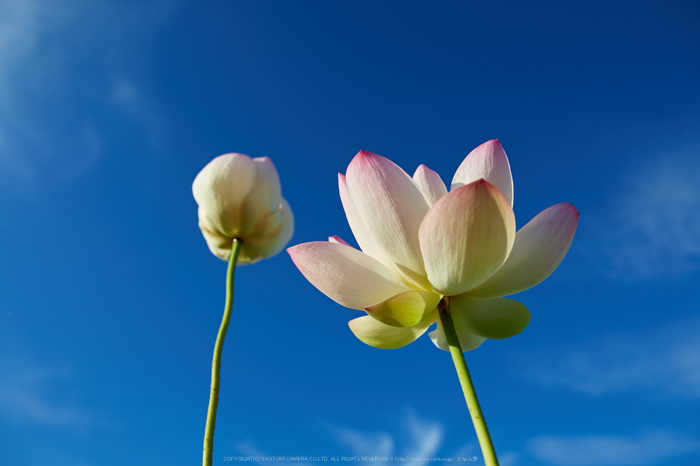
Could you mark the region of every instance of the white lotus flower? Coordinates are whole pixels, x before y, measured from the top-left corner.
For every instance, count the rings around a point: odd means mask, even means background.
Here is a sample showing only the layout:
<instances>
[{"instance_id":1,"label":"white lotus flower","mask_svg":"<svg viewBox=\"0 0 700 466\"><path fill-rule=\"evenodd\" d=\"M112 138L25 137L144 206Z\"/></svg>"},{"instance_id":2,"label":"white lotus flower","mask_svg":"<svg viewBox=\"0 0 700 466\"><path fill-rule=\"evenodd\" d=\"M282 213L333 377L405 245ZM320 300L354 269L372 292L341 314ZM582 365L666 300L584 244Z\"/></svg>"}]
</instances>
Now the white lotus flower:
<instances>
[{"instance_id":1,"label":"white lotus flower","mask_svg":"<svg viewBox=\"0 0 700 466\"><path fill-rule=\"evenodd\" d=\"M411 343L437 321L439 326L429 336L440 349L448 350L437 309L442 300L448 301L462 349L466 351L477 348L486 338L497 339L511 337L521 332L530 322L530 313L521 302L502 298L537 285L549 276L564 258L574 237L579 215L573 204L563 203L547 208L516 233L513 209L513 184L508 160L500 142L492 139L470 153L456 171L449 194L438 174L421 164L412 178L390 160L365 151L359 152L351 162L345 175L339 175L340 195L347 218L361 252L334 236L327 242L304 243L287 249L299 269L312 284L333 300L346 307L366 311L368 315L349 321L350 330L362 341L377 348L397 348Z\"/></svg>"},{"instance_id":2,"label":"white lotus flower","mask_svg":"<svg viewBox=\"0 0 700 466\"><path fill-rule=\"evenodd\" d=\"M278 254L291 239L294 228L294 219L290 206L281 195L281 188L278 174L274 165L268 157L254 158L239 153L232 153L219 156L206 165L196 177L192 186L194 197L198 205L199 226L212 253L223 260L229 259L233 238L243 242L237 264L250 264Z\"/></svg>"}]
</instances>

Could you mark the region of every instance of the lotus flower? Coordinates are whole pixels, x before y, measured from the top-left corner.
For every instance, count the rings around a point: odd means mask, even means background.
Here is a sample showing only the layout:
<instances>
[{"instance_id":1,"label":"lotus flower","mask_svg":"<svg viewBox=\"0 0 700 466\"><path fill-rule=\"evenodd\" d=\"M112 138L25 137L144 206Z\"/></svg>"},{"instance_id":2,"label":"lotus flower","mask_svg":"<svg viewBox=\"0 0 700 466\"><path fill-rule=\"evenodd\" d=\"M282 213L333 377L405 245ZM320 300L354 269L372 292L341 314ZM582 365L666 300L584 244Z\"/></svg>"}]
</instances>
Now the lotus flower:
<instances>
[{"instance_id":1,"label":"lotus flower","mask_svg":"<svg viewBox=\"0 0 700 466\"><path fill-rule=\"evenodd\" d=\"M238 264L250 264L278 254L290 240L294 229L294 219L290 206L282 196L279 178L275 166L268 157L254 158L239 153L232 153L219 156L206 165L196 177L192 186L194 197L198 205L199 226L212 254L224 260L229 260L233 238L242 241L243 245L238 257Z\"/></svg>"},{"instance_id":2,"label":"lotus flower","mask_svg":"<svg viewBox=\"0 0 700 466\"><path fill-rule=\"evenodd\" d=\"M413 342L437 321L437 329L429 333L434 345L448 351L437 308L449 306L463 352L475 349L487 339L508 338L521 332L530 322L530 313L522 303L504 297L533 287L548 277L564 258L574 237L579 215L572 203L557 204L543 211L517 232L513 210L513 182L507 156L498 140L490 140L469 154L455 173L449 194L438 174L421 164L412 178L390 160L366 151L359 152L350 163L346 175L339 174L340 195L349 224L361 251L334 236L327 242L304 243L287 249L300 272L317 288L340 305L368 313L349 322L350 329L363 343L380 348L397 348Z\"/></svg>"}]
</instances>

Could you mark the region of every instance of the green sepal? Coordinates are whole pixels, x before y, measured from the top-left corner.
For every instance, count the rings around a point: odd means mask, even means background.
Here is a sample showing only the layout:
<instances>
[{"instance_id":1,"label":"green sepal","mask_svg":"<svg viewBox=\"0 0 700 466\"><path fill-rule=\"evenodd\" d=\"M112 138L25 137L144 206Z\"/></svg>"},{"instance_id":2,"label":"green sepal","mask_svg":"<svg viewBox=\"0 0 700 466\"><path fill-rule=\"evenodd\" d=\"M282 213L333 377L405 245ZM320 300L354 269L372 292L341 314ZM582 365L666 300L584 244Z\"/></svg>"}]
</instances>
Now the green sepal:
<instances>
[{"instance_id":1,"label":"green sepal","mask_svg":"<svg viewBox=\"0 0 700 466\"><path fill-rule=\"evenodd\" d=\"M476 334L489 339L502 339L511 337L520 333L526 328L530 321L530 314L527 308L521 303L514 300L503 298L482 299L472 298L462 295L450 297L450 305L454 320L462 327L470 330Z\"/></svg>"},{"instance_id":2,"label":"green sepal","mask_svg":"<svg viewBox=\"0 0 700 466\"><path fill-rule=\"evenodd\" d=\"M381 322L388 325L396 327L411 327L419 323L431 312L436 308L442 296L436 293L428 291L419 291L413 290L400 293L380 303L365 308L369 315Z\"/></svg>"}]
</instances>

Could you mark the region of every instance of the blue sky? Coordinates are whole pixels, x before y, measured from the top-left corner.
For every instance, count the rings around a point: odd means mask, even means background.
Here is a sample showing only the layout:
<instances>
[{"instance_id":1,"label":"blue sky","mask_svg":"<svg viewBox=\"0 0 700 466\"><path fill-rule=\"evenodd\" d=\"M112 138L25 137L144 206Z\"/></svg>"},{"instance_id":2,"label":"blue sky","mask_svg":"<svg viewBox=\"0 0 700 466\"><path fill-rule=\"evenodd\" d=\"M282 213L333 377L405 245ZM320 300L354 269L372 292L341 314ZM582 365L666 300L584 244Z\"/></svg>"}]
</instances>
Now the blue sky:
<instances>
[{"instance_id":1,"label":"blue sky","mask_svg":"<svg viewBox=\"0 0 700 466\"><path fill-rule=\"evenodd\" d=\"M517 296L532 312L531 326L513 339L487 342L466 356L502 465L683 465L700 463L700 287L700 7L693 1L482 2L358 1L222 1L0 0L0 464L61 466L187 464L200 462L213 344L223 308L226 263L210 254L198 228L191 183L200 169L214 157L230 151L272 157L297 220L293 244L339 236L353 242L338 196L337 177L360 149L386 156L411 173L423 162L449 182L463 158L480 143L498 137L509 156L514 178L516 218L520 227L549 205L571 201L582 214L569 256L546 282ZM426 336L399 350L378 350L358 342L346 326L358 313L335 304L310 285L284 254L237 271L234 316L225 347L214 462L233 456L328 456L475 457L484 464L449 355L435 348Z\"/></svg>"}]
</instances>

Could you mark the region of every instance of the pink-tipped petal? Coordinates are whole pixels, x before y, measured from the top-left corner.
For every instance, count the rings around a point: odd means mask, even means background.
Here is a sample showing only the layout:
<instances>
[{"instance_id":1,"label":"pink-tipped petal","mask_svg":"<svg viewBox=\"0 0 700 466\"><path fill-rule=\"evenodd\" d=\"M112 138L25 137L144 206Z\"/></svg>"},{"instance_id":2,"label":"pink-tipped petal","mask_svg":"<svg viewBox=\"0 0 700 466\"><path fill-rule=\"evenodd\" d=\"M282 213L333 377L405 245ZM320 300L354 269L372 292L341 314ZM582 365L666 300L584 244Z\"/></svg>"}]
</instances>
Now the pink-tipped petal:
<instances>
[{"instance_id":1,"label":"pink-tipped petal","mask_svg":"<svg viewBox=\"0 0 700 466\"><path fill-rule=\"evenodd\" d=\"M357 212L367 232L371 235L372 241L386 257L396 264L397 268L407 279L420 287L427 286L418 238L418 231L421 222L428 210L428 205L412 179L399 167L388 159L362 150L354 157L347 170L346 180L348 189Z\"/></svg>"},{"instance_id":2,"label":"pink-tipped petal","mask_svg":"<svg viewBox=\"0 0 700 466\"><path fill-rule=\"evenodd\" d=\"M479 347L486 339L460 326L458 322L453 320L454 326L463 352L470 351ZM445 336L443 327L439 317L437 319L437 328L428 334L435 346L445 351L449 351L449 347Z\"/></svg>"},{"instance_id":3,"label":"pink-tipped petal","mask_svg":"<svg viewBox=\"0 0 700 466\"><path fill-rule=\"evenodd\" d=\"M531 288L546 279L559 265L568 251L573 239L578 223L579 213L571 203L562 203L551 207L543 211L517 232L512 250L506 261L500 269L481 285L468 292L469 296L484 298L506 296Z\"/></svg>"},{"instance_id":4,"label":"pink-tipped petal","mask_svg":"<svg viewBox=\"0 0 700 466\"><path fill-rule=\"evenodd\" d=\"M428 206L432 206L436 202L442 197L448 193L444 183L438 174L424 165L420 165L412 177L426 201Z\"/></svg>"},{"instance_id":5,"label":"pink-tipped petal","mask_svg":"<svg viewBox=\"0 0 700 466\"><path fill-rule=\"evenodd\" d=\"M515 235L515 220L513 212L503 194L491 184L482 179L455 190L443 197L430 209L420 228L420 242L428 278L434 290L444 295L451 296L461 294L481 284L503 264L511 249Z\"/></svg>"},{"instance_id":6,"label":"pink-tipped petal","mask_svg":"<svg viewBox=\"0 0 700 466\"><path fill-rule=\"evenodd\" d=\"M506 198L511 206L513 205L513 182L509 162L505 152L499 141L495 139L482 144L471 152L465 159L457 170L452 181L451 191L480 179L484 179L500 190Z\"/></svg>"},{"instance_id":7,"label":"pink-tipped petal","mask_svg":"<svg viewBox=\"0 0 700 466\"><path fill-rule=\"evenodd\" d=\"M349 308L361 310L378 303L410 289L402 285L394 275L380 263L371 257L353 248L344 245L327 242L312 242L297 245L287 249L294 263L309 282L330 298L342 305Z\"/></svg>"},{"instance_id":8,"label":"pink-tipped petal","mask_svg":"<svg viewBox=\"0 0 700 466\"><path fill-rule=\"evenodd\" d=\"M358 212L347 185L346 175L339 174L338 177L340 197L348 222L357 243L361 250L386 266L389 270L395 270L394 264L375 242L372 236L366 227L359 213ZM400 273L395 272L397 276Z\"/></svg>"},{"instance_id":9,"label":"pink-tipped petal","mask_svg":"<svg viewBox=\"0 0 700 466\"><path fill-rule=\"evenodd\" d=\"M377 320L370 316L364 316L353 320L348 323L350 328L354 335L364 343L377 348L386 349L393 349L408 345L422 335L435 321L437 312L436 311L429 314L422 322L412 327L398 327L387 325Z\"/></svg>"},{"instance_id":10,"label":"pink-tipped petal","mask_svg":"<svg viewBox=\"0 0 700 466\"><path fill-rule=\"evenodd\" d=\"M350 244L345 241L341 238L337 236L330 236L328 239L329 242L338 244L342 244L347 246L351 246Z\"/></svg>"},{"instance_id":11,"label":"pink-tipped petal","mask_svg":"<svg viewBox=\"0 0 700 466\"><path fill-rule=\"evenodd\" d=\"M450 298L450 307L453 318L461 327L469 330L479 336L491 339L502 339L511 337L520 333L526 328L530 321L530 314L527 308L521 303L514 300L501 298L487 299L475 299L463 295Z\"/></svg>"}]
</instances>

